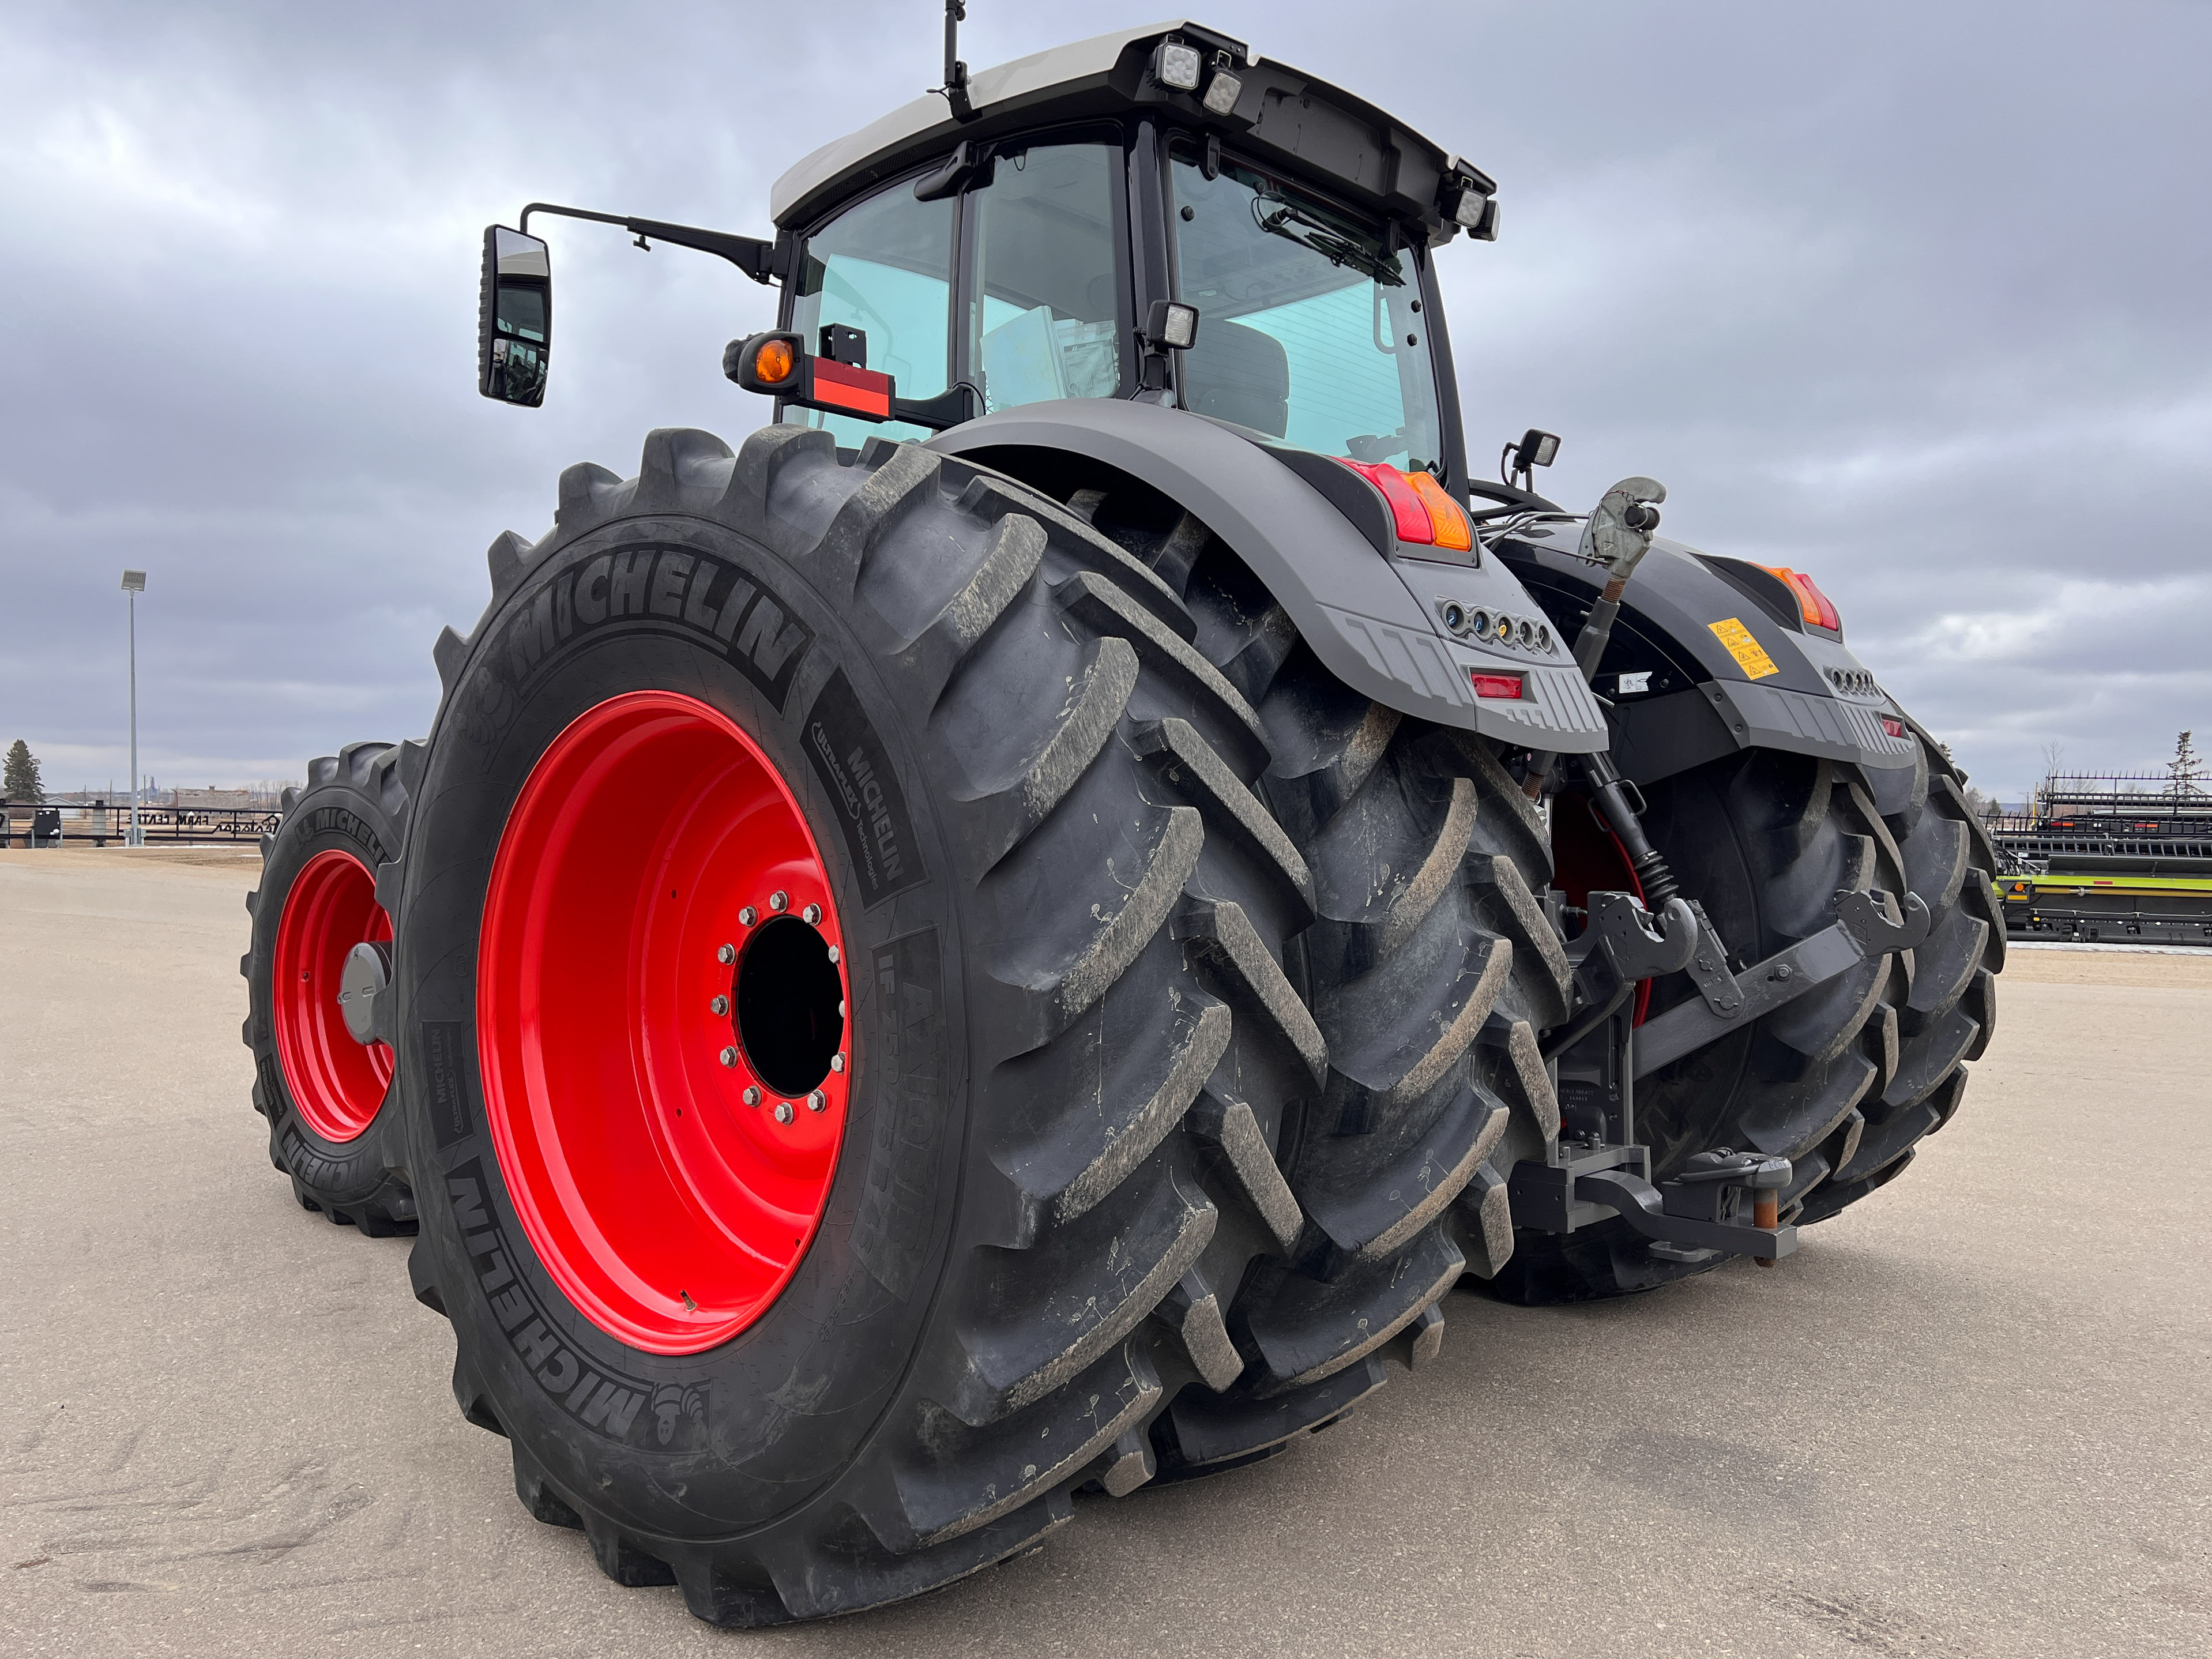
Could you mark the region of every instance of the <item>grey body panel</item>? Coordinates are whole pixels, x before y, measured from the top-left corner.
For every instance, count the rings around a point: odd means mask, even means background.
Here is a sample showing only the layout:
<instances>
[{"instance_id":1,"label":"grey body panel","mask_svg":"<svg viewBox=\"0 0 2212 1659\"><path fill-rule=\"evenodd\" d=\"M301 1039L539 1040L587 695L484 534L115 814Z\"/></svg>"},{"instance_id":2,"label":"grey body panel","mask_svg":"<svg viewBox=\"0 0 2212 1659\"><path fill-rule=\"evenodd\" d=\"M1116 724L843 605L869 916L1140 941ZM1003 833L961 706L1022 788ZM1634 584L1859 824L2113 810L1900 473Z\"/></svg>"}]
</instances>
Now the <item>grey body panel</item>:
<instances>
[{"instance_id":1,"label":"grey body panel","mask_svg":"<svg viewBox=\"0 0 2212 1659\"><path fill-rule=\"evenodd\" d=\"M1086 398L1037 404L998 412L939 434L928 447L991 464L991 450L1041 450L1079 455L1140 480L1194 514L1239 556L1283 606L1323 665L1358 692L1402 713L1525 747L1588 753L1607 746L1607 728L1595 699L1556 638L1548 649L1471 645L1446 633L1439 617L1439 600L1542 623L1545 614L1501 560L1486 556L1474 565L1382 554L1316 489L1261 446L1205 417L1148 403ZM1519 702L1475 697L1469 676L1474 671L1522 675L1525 696Z\"/></svg>"},{"instance_id":2,"label":"grey body panel","mask_svg":"<svg viewBox=\"0 0 2212 1659\"><path fill-rule=\"evenodd\" d=\"M1613 758L1624 774L1639 782L1650 782L1737 749L1767 748L1817 756L1878 769L1911 768L1918 751L1911 735L1887 736L1881 719L1903 713L1841 640L1791 627L1683 544L1657 537L1628 585L1615 637L1651 645L1680 667L1690 685L1662 696L1612 697ZM1516 532L1506 544L1505 561L1540 588L1595 598L1603 574L1574 555L1580 526L1566 522ZM1776 666L1754 680L1711 629L1726 619L1741 623Z\"/></svg>"}]
</instances>

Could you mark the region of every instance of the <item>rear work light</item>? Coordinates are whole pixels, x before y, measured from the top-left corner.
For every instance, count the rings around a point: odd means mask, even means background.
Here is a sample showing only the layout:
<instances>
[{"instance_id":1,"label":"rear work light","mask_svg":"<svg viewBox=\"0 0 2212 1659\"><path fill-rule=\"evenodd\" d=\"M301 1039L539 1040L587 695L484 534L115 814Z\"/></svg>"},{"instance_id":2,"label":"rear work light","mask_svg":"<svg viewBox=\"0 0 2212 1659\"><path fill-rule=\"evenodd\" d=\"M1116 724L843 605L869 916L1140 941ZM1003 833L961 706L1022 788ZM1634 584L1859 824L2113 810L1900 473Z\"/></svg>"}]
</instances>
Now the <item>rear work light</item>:
<instances>
[{"instance_id":1,"label":"rear work light","mask_svg":"<svg viewBox=\"0 0 2212 1659\"><path fill-rule=\"evenodd\" d=\"M1522 674L1504 674L1471 671L1470 677L1474 694L1478 699L1498 699L1518 701L1522 699L1524 678Z\"/></svg>"},{"instance_id":2,"label":"rear work light","mask_svg":"<svg viewBox=\"0 0 2212 1659\"><path fill-rule=\"evenodd\" d=\"M1839 612L1809 575L1790 568L1760 565L1760 568L1777 577L1790 588L1797 601L1802 620L1807 623L1841 632Z\"/></svg>"},{"instance_id":3,"label":"rear work light","mask_svg":"<svg viewBox=\"0 0 2212 1659\"><path fill-rule=\"evenodd\" d=\"M1369 480L1382 495L1392 510L1395 537L1400 542L1417 545L1431 545L1452 550L1468 551L1473 548L1472 526L1465 512L1426 470L1403 471L1382 463L1362 463L1337 456L1339 462Z\"/></svg>"}]
</instances>

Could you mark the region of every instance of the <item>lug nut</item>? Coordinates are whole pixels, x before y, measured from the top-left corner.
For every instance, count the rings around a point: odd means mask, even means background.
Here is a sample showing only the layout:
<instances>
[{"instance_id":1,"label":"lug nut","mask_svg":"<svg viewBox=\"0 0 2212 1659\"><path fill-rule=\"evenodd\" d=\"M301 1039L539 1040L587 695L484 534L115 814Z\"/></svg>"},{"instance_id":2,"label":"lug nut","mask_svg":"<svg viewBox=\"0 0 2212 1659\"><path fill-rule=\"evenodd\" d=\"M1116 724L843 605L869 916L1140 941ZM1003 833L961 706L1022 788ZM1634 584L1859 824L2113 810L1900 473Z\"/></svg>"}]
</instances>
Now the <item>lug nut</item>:
<instances>
[{"instance_id":1,"label":"lug nut","mask_svg":"<svg viewBox=\"0 0 2212 1659\"><path fill-rule=\"evenodd\" d=\"M756 1085L748 1085L743 1091L742 1099L748 1107L756 1107L761 1103L762 1091Z\"/></svg>"},{"instance_id":2,"label":"lug nut","mask_svg":"<svg viewBox=\"0 0 2212 1659\"><path fill-rule=\"evenodd\" d=\"M781 914L787 908L789 902L788 896L785 891L779 890L771 895L769 901L769 908L773 911Z\"/></svg>"},{"instance_id":3,"label":"lug nut","mask_svg":"<svg viewBox=\"0 0 2212 1659\"><path fill-rule=\"evenodd\" d=\"M818 905L810 903L805 907L801 913L802 920L811 925L819 924L823 912Z\"/></svg>"},{"instance_id":4,"label":"lug nut","mask_svg":"<svg viewBox=\"0 0 2212 1659\"><path fill-rule=\"evenodd\" d=\"M841 954L839 947L834 945L828 947L828 959L833 964L838 963L841 959Z\"/></svg>"},{"instance_id":5,"label":"lug nut","mask_svg":"<svg viewBox=\"0 0 2212 1659\"><path fill-rule=\"evenodd\" d=\"M818 1089L810 1092L806 1099L806 1103L810 1110L817 1113L823 1111L827 1106L825 1092Z\"/></svg>"},{"instance_id":6,"label":"lug nut","mask_svg":"<svg viewBox=\"0 0 2212 1659\"><path fill-rule=\"evenodd\" d=\"M845 1069L845 1057L841 1052L832 1055L830 1064L831 1072L835 1073L842 1073Z\"/></svg>"},{"instance_id":7,"label":"lug nut","mask_svg":"<svg viewBox=\"0 0 2212 1659\"><path fill-rule=\"evenodd\" d=\"M716 953L718 961L725 964L733 963L737 957L737 952L733 944L725 943L720 946Z\"/></svg>"},{"instance_id":8,"label":"lug nut","mask_svg":"<svg viewBox=\"0 0 2212 1659\"><path fill-rule=\"evenodd\" d=\"M729 1011L729 1001L726 996L716 995L710 1000L710 1012L716 1017L726 1016Z\"/></svg>"},{"instance_id":9,"label":"lug nut","mask_svg":"<svg viewBox=\"0 0 2212 1659\"><path fill-rule=\"evenodd\" d=\"M738 1050L733 1046L726 1046L720 1052L719 1057L720 1062L725 1068L732 1068L737 1065L738 1058Z\"/></svg>"},{"instance_id":10,"label":"lug nut","mask_svg":"<svg viewBox=\"0 0 2212 1659\"><path fill-rule=\"evenodd\" d=\"M741 925L749 927L752 927L757 921L757 911L754 907L748 905L741 909L738 916Z\"/></svg>"},{"instance_id":11,"label":"lug nut","mask_svg":"<svg viewBox=\"0 0 2212 1659\"><path fill-rule=\"evenodd\" d=\"M775 1109L775 1117L776 1121L781 1124L789 1124L793 1119L793 1111L791 1103L787 1101L779 1101Z\"/></svg>"}]
</instances>

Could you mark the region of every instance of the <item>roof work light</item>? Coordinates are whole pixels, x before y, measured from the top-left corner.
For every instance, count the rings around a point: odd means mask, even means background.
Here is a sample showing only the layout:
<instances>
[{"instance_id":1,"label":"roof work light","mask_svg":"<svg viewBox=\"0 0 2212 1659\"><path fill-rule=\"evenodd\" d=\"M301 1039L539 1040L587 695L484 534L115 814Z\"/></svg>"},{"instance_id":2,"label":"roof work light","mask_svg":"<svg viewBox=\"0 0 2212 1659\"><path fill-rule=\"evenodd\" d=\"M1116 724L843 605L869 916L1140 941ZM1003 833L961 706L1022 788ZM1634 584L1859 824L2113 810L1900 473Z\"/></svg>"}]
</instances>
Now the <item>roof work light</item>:
<instances>
[{"instance_id":1,"label":"roof work light","mask_svg":"<svg viewBox=\"0 0 2212 1659\"><path fill-rule=\"evenodd\" d=\"M1198 87L1201 70L1201 57L1197 48L1179 40L1170 40L1161 44L1155 58L1155 73L1162 84L1177 91L1194 91Z\"/></svg>"}]
</instances>

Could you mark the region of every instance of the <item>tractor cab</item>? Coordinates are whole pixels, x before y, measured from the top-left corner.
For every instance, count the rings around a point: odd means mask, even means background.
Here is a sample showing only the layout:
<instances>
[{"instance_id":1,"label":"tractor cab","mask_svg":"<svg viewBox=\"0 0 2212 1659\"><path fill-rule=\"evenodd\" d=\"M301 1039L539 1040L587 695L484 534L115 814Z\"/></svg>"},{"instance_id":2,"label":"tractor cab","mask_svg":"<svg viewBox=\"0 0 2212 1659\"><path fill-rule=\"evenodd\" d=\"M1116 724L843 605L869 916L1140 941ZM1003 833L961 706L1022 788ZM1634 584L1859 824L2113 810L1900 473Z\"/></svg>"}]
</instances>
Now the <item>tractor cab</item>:
<instances>
[{"instance_id":1,"label":"tractor cab","mask_svg":"<svg viewBox=\"0 0 2212 1659\"><path fill-rule=\"evenodd\" d=\"M485 236L478 386L485 397L531 407L542 402L551 349L549 249L528 228L537 213L620 224L638 236L720 254L757 281L781 284L778 329L729 346L724 369L739 386L775 398L778 421L827 428L848 447L871 435L920 440L1006 410L1069 400L1143 401L1200 415L1261 443L1355 463L1394 502L1413 492L1465 499L1469 478L1432 255L1461 231L1495 237L1494 183L1366 102L1198 25L1177 23L1099 36L969 76L948 47L947 84L801 160L772 189L773 240L536 203Z\"/></svg>"},{"instance_id":2,"label":"tractor cab","mask_svg":"<svg viewBox=\"0 0 2212 1659\"><path fill-rule=\"evenodd\" d=\"M738 351L732 378L778 397L780 419L829 428L848 446L869 434L921 438L988 414L1060 399L1138 399L1187 410L1268 442L1429 477L1462 495L1468 477L1431 253L1463 228L1494 234L1493 185L1358 99L1285 67L1257 61L1244 44L1190 24L1102 35L984 72L966 86L967 118L933 93L798 162L771 194L786 278L780 330Z\"/></svg>"}]
</instances>

